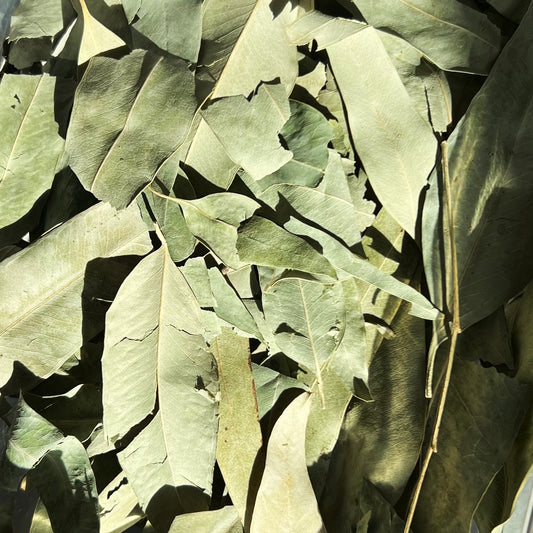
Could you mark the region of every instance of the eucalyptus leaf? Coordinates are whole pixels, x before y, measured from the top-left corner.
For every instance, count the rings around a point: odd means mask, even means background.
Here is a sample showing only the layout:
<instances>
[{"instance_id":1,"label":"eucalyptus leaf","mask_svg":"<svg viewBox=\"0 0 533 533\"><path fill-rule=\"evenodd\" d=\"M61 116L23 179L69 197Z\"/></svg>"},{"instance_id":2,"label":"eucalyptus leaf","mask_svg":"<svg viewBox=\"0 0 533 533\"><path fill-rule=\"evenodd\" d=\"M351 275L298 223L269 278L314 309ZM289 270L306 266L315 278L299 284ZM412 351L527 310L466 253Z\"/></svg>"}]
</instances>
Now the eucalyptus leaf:
<instances>
[{"instance_id":1,"label":"eucalyptus leaf","mask_svg":"<svg viewBox=\"0 0 533 533\"><path fill-rule=\"evenodd\" d=\"M368 28L327 48L334 75L346 107L351 131L355 146L364 166L370 182L379 199L386 209L406 230L410 235L414 236L419 210L420 194L435 163L436 141L430 126L417 112L376 31L372 28ZM364 77L356 76L356 72L366 72Z\"/></svg>"},{"instance_id":2,"label":"eucalyptus leaf","mask_svg":"<svg viewBox=\"0 0 533 533\"><path fill-rule=\"evenodd\" d=\"M100 203L72 218L67 222L51 231L33 244L2 262L0 266L0 291L3 296L0 306L0 345L3 356L0 361L0 380L4 385L12 375L13 362L19 362L37 376L47 377L60 367L82 344L84 337L91 337L100 332L99 325L84 322L84 310L81 305L81 296L84 289L84 279L89 262L97 258L124 255L143 255L150 251L151 245L146 228L135 205L119 213L107 204Z\"/></svg>"},{"instance_id":3,"label":"eucalyptus leaf","mask_svg":"<svg viewBox=\"0 0 533 533\"><path fill-rule=\"evenodd\" d=\"M485 15L465 4L456 0L441 3L428 0L418 0L407 2L400 0L387 0L383 3L372 0L350 0L361 12L368 23L378 28L382 28L400 36L420 50L434 63L445 70L454 70L479 74L487 74L500 50L500 37L498 28Z\"/></svg>"},{"instance_id":4,"label":"eucalyptus leaf","mask_svg":"<svg viewBox=\"0 0 533 533\"><path fill-rule=\"evenodd\" d=\"M36 201L51 187L65 143L58 133L58 127L54 119L54 95L56 88L56 79L46 74L40 76L24 75L4 75L0 84L0 120L3 125L2 141L0 147L0 228L12 224L28 212ZM39 146L38 153L34 151Z\"/></svg>"},{"instance_id":5,"label":"eucalyptus leaf","mask_svg":"<svg viewBox=\"0 0 533 533\"><path fill-rule=\"evenodd\" d=\"M281 532L298 531L309 531L321 533L326 531L319 513L318 507L308 475L305 459L305 430L311 404L311 398L307 393L303 393L290 403L277 421L272 431L268 444L265 468L257 496L250 529L251 533L258 533L268 529Z\"/></svg>"},{"instance_id":6,"label":"eucalyptus leaf","mask_svg":"<svg viewBox=\"0 0 533 533\"><path fill-rule=\"evenodd\" d=\"M83 446L75 437L68 436L63 440L56 444L53 449L47 452L35 468L28 475L29 482L36 487L47 510L54 533L66 533L72 531L72 524L76 524L76 530L82 533L96 533L100 530L98 512L98 498L95 479L87 454Z\"/></svg>"},{"instance_id":7,"label":"eucalyptus leaf","mask_svg":"<svg viewBox=\"0 0 533 533\"><path fill-rule=\"evenodd\" d=\"M82 22L83 27L78 56L78 64L83 65L92 57L111 50L125 46L125 42L95 18L90 12L87 5L86 0L73 0L73 4Z\"/></svg>"},{"instance_id":8,"label":"eucalyptus leaf","mask_svg":"<svg viewBox=\"0 0 533 533\"><path fill-rule=\"evenodd\" d=\"M63 0L44 0L36 2L35 0L21 0L18 2L12 2L12 4L18 4L12 13L9 34L10 41L16 41L22 38L54 37L63 27L64 22L63 15Z\"/></svg>"},{"instance_id":9,"label":"eucalyptus leaf","mask_svg":"<svg viewBox=\"0 0 533 533\"><path fill-rule=\"evenodd\" d=\"M77 89L66 144L70 165L84 186L99 198L108 201L118 208L125 208L153 178L159 166L178 146L185 138L196 107L194 92L193 76L185 61L170 57L158 57L148 52L137 50L119 60L102 57L93 59L88 66Z\"/></svg>"},{"instance_id":10,"label":"eucalyptus leaf","mask_svg":"<svg viewBox=\"0 0 533 533\"><path fill-rule=\"evenodd\" d=\"M8 0L0 6L0 38L3 42L7 36L10 28L10 24L13 11L19 4L20 0Z\"/></svg>"},{"instance_id":11,"label":"eucalyptus leaf","mask_svg":"<svg viewBox=\"0 0 533 533\"><path fill-rule=\"evenodd\" d=\"M243 529L236 508L232 506L227 506L220 509L195 513L185 514L175 518L169 530L169 533L188 533L192 531L215 533L242 533Z\"/></svg>"},{"instance_id":12,"label":"eucalyptus leaf","mask_svg":"<svg viewBox=\"0 0 533 533\"><path fill-rule=\"evenodd\" d=\"M245 97L238 95L217 100L201 113L203 118L224 147L232 160L243 168L255 179L259 179L277 170L291 159L292 153L284 149L280 144L278 137L279 132L289 117L288 103L284 88L280 85L261 85L256 95L249 102ZM234 116L240 116L239 122L235 122ZM257 118L261 117L260 123Z\"/></svg>"},{"instance_id":13,"label":"eucalyptus leaf","mask_svg":"<svg viewBox=\"0 0 533 533\"><path fill-rule=\"evenodd\" d=\"M449 171L451 179L451 198L458 266L460 321L463 330L490 314L522 289L530 279L533 268L533 253L529 244L532 238L533 219L529 207L533 201L533 187L530 176L533 169L528 147L533 131L529 119L532 109L533 55L527 51L533 49L533 38L530 30L533 18L533 9L530 9L517 30L500 55L486 82L472 102L466 114L451 136L449 142ZM442 300L450 306L451 296L442 295L443 278L439 227L429 228L439 220L437 202L427 204L427 241L424 247L424 262L434 278L429 284L434 301ZM510 105L498 106L503 94Z\"/></svg>"},{"instance_id":14,"label":"eucalyptus leaf","mask_svg":"<svg viewBox=\"0 0 533 533\"><path fill-rule=\"evenodd\" d=\"M447 402L447 409L444 413L440 430L438 454L433 457L428 470L413 523L413 529L431 530L444 524L455 531L468 533L475 510L492 478L503 465L523 419L528 401L527 390L511 379L492 368L485 369L477 363L465 362L456 357ZM442 496L434 500L436 492ZM433 502L427 507L428 498Z\"/></svg>"},{"instance_id":15,"label":"eucalyptus leaf","mask_svg":"<svg viewBox=\"0 0 533 533\"><path fill-rule=\"evenodd\" d=\"M242 523L245 524L249 494L253 487L252 472L257 455L262 445L262 439L253 374L251 366L248 340L225 329L222 334L215 339L214 351L217 362L220 382L220 395L219 430L217 444L217 460L233 503L238 512ZM236 448L240 452L235 455Z\"/></svg>"},{"instance_id":16,"label":"eucalyptus leaf","mask_svg":"<svg viewBox=\"0 0 533 533\"><path fill-rule=\"evenodd\" d=\"M200 48L201 10L202 4L201 0L185 0L160 2L160 0L124 0L123 4L126 15L133 28L138 31L152 41L163 50L192 62L196 62Z\"/></svg>"}]
</instances>

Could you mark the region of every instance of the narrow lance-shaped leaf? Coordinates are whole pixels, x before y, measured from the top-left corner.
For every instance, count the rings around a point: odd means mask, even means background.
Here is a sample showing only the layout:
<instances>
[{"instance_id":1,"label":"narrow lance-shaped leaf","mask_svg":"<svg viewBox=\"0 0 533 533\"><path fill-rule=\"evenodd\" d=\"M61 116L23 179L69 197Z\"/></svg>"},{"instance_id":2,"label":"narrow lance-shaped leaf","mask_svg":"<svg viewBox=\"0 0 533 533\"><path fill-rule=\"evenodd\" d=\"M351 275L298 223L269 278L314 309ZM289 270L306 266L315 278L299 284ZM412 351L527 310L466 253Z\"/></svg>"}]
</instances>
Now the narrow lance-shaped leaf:
<instances>
[{"instance_id":1,"label":"narrow lance-shaped leaf","mask_svg":"<svg viewBox=\"0 0 533 533\"><path fill-rule=\"evenodd\" d=\"M420 194L434 165L437 142L429 125L417 112L376 31L372 28L368 28L327 48L333 71L346 107L351 131L356 148L375 193L388 212L402 225L410 235L414 236L418 217Z\"/></svg>"},{"instance_id":2,"label":"narrow lance-shaped leaf","mask_svg":"<svg viewBox=\"0 0 533 533\"><path fill-rule=\"evenodd\" d=\"M136 206L117 212L107 204L100 203L78 215L47 234L33 244L2 262L0 266L0 292L2 296L0 307L0 382L5 385L11 375L14 360L22 363L37 376L47 377L62 365L81 345L85 336L90 338L99 332L92 323L84 323L81 299L88 262L96 258L124 255L144 255L152 248L149 235Z\"/></svg>"},{"instance_id":3,"label":"narrow lance-shaped leaf","mask_svg":"<svg viewBox=\"0 0 533 533\"><path fill-rule=\"evenodd\" d=\"M307 393L302 393L285 410L275 424L269 440L264 473L258 493L252 518L250 533L261 533L267 529L282 532L304 531L322 533L326 531L322 522L307 470L305 458L305 431L311 405L311 399Z\"/></svg>"},{"instance_id":4,"label":"narrow lance-shaped leaf","mask_svg":"<svg viewBox=\"0 0 533 533\"><path fill-rule=\"evenodd\" d=\"M225 328L222 334L215 339L214 352L217 360L221 394L219 418L219 430L217 444L217 460L230 496L243 524L245 523L249 490L253 485L251 477L256 456L262 445L262 440L254 381L251 365L248 340L233 333Z\"/></svg>"},{"instance_id":5,"label":"narrow lance-shaped leaf","mask_svg":"<svg viewBox=\"0 0 533 533\"><path fill-rule=\"evenodd\" d=\"M446 70L454 70L479 74L487 74L500 49L500 37L498 28L490 22L487 16L457 0L452 0L445 2L434 2L430 0L389 0L377 2L373 0L351 0L361 12L369 24L378 28L382 28L402 37L424 53L433 63Z\"/></svg>"},{"instance_id":6,"label":"narrow lance-shaped leaf","mask_svg":"<svg viewBox=\"0 0 533 533\"><path fill-rule=\"evenodd\" d=\"M193 75L185 61L171 57L159 57L141 50L136 50L119 60L102 57L91 60L77 89L66 144L70 165L84 186L99 198L108 201L118 208L126 207L153 178L159 166L178 146L184 139L189 129L196 106Z\"/></svg>"},{"instance_id":7,"label":"narrow lance-shaped leaf","mask_svg":"<svg viewBox=\"0 0 533 533\"><path fill-rule=\"evenodd\" d=\"M39 197L51 187L60 156L63 151L64 142L58 134L58 126L54 119L54 94L57 80L44 73L40 76L4 74L0 86L0 120L3 132L0 147L0 228L10 225L27 213Z\"/></svg>"}]
</instances>

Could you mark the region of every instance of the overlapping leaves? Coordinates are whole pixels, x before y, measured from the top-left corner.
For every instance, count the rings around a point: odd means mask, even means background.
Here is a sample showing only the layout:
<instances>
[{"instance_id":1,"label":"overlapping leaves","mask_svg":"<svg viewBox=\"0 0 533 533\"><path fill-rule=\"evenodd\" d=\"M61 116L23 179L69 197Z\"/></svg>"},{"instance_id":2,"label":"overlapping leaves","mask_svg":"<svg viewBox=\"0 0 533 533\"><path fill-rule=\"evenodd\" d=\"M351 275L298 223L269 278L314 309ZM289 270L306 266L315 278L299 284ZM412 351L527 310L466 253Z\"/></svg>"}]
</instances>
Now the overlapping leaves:
<instances>
[{"instance_id":1,"label":"overlapping leaves","mask_svg":"<svg viewBox=\"0 0 533 533\"><path fill-rule=\"evenodd\" d=\"M529 486L531 345L527 322L531 314L531 289L520 295L532 276L531 112L533 9L520 2L399 1L222 0L159 2L151 0L19 0L0 8L0 28L7 53L0 81L0 355L0 480L7 505L0 506L0 524L16 521L13 509L24 507L30 530L120 532L136 524L145 531L297 532L402 531L421 453L431 442L435 417L440 425L439 454L431 461L414 516L413 531L469 531L474 520L482 533L528 522L523 491ZM453 373L444 376L442 356L449 330L469 328L459 339ZM441 423L440 393L449 398ZM29 509L22 487L35 496ZM431 340L423 320L434 322ZM423 393L438 392L429 403Z\"/></svg>"}]
</instances>

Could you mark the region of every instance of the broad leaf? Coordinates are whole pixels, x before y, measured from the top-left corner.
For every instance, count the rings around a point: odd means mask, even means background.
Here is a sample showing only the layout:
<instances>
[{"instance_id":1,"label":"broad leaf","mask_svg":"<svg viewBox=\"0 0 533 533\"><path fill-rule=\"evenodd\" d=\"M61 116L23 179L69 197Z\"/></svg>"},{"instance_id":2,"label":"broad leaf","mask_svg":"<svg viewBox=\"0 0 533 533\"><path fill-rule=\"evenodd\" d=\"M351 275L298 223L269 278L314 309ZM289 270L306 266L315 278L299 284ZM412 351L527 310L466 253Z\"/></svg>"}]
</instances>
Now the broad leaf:
<instances>
[{"instance_id":1,"label":"broad leaf","mask_svg":"<svg viewBox=\"0 0 533 533\"><path fill-rule=\"evenodd\" d=\"M61 432L27 405L21 395L15 408L7 442L7 446L1 460L0 467L0 482L2 486L10 490L17 490L23 478L46 453L56 447L64 438Z\"/></svg>"},{"instance_id":2,"label":"broad leaf","mask_svg":"<svg viewBox=\"0 0 533 533\"><path fill-rule=\"evenodd\" d=\"M215 340L214 351L218 367L221 394L219 418L219 427L216 457L233 504L237 510L244 525L247 513L247 503L249 496L249 491L253 486L251 477L256 456L262 445L262 440L254 381L251 365L248 340L226 329Z\"/></svg>"},{"instance_id":3,"label":"broad leaf","mask_svg":"<svg viewBox=\"0 0 533 533\"><path fill-rule=\"evenodd\" d=\"M487 16L457 0L452 0L445 2L434 2L430 0L388 0L378 2L374 0L351 0L361 12L368 23L378 28L382 28L402 37L424 53L434 63L445 70L454 70L479 74L487 74L500 49L500 37L498 28L490 22Z\"/></svg>"},{"instance_id":4,"label":"broad leaf","mask_svg":"<svg viewBox=\"0 0 533 533\"><path fill-rule=\"evenodd\" d=\"M357 150L374 191L388 212L414 237L418 217L420 194L427 182L427 178L435 163L436 141L430 126L417 112L376 31L371 27L327 48L333 71L346 107L352 136ZM366 72L364 77L355 73Z\"/></svg>"},{"instance_id":5,"label":"broad leaf","mask_svg":"<svg viewBox=\"0 0 533 533\"><path fill-rule=\"evenodd\" d=\"M78 56L78 64L83 65L92 57L111 50L125 46L125 42L100 22L90 13L85 0L73 0L73 4L82 22L83 27Z\"/></svg>"},{"instance_id":6,"label":"broad leaf","mask_svg":"<svg viewBox=\"0 0 533 533\"><path fill-rule=\"evenodd\" d=\"M11 21L12 13L19 3L19 0L6 0L0 7L0 38L2 42L4 41L7 36L11 26L12 27Z\"/></svg>"},{"instance_id":7,"label":"broad leaf","mask_svg":"<svg viewBox=\"0 0 533 533\"><path fill-rule=\"evenodd\" d=\"M180 206L190 232L209 247L213 252L224 264L233 268L238 268L240 264L236 249L237 231L239 224L253 215L259 204L250 198L233 193L216 193L196 200L175 200Z\"/></svg>"},{"instance_id":8,"label":"broad leaf","mask_svg":"<svg viewBox=\"0 0 533 533\"><path fill-rule=\"evenodd\" d=\"M28 479L32 486L36 487L48 513L54 533L68 533L72 531L73 523L79 533L99 533L98 500L95 478L86 452L82 444L74 437L68 436L58 443L44 456L36 467L28 474Z\"/></svg>"},{"instance_id":9,"label":"broad leaf","mask_svg":"<svg viewBox=\"0 0 533 533\"><path fill-rule=\"evenodd\" d=\"M283 392L292 388L297 388L307 390L307 387L301 381L291 378L264 366L252 364L259 414L259 418L262 418L274 405Z\"/></svg>"},{"instance_id":10,"label":"broad leaf","mask_svg":"<svg viewBox=\"0 0 533 533\"><path fill-rule=\"evenodd\" d=\"M192 402L203 411L206 418L214 415L214 404L196 389L197 378L208 386L213 379L212 359L202 338L203 324L200 308L193 293L182 274L172 261L164 245L139 264L122 285L106 316L106 332L102 362L104 388L103 393L104 415L104 428L108 439L114 441L121 438L136 424L153 412L158 401L162 426L166 439L179 448L179 440L174 432L176 427L185 427L192 422L184 410L182 420L175 416L176 405L182 402ZM180 359L191 367L191 375L177 374ZM138 302L132 308L132 301ZM173 433L174 439L168 440Z\"/></svg>"},{"instance_id":11,"label":"broad leaf","mask_svg":"<svg viewBox=\"0 0 533 533\"><path fill-rule=\"evenodd\" d=\"M152 41L159 47L173 55L183 58L195 63L197 60L200 47L201 25L201 10L202 4L201 0L180 0L176 1L144 0L124 0L123 4L126 15L133 28Z\"/></svg>"},{"instance_id":12,"label":"broad leaf","mask_svg":"<svg viewBox=\"0 0 533 533\"><path fill-rule=\"evenodd\" d=\"M159 166L178 146L185 138L196 107L193 77L185 61L170 57L157 57L148 52L137 50L119 60L108 58L96 58L91 61L77 89L66 144L70 165L84 186L99 198L110 202L118 208L126 207L153 178Z\"/></svg>"},{"instance_id":13,"label":"broad leaf","mask_svg":"<svg viewBox=\"0 0 533 533\"><path fill-rule=\"evenodd\" d=\"M54 37L63 27L64 21L63 17L64 11L62 0L43 0L36 2L33 0L21 0L18 2L9 2L14 4L18 4L12 14L9 32L9 41L16 41L22 38L27 38Z\"/></svg>"},{"instance_id":14,"label":"broad leaf","mask_svg":"<svg viewBox=\"0 0 533 533\"><path fill-rule=\"evenodd\" d=\"M430 531L440 528L445 523L450 530L468 533L475 510L492 478L502 467L523 419L527 403L527 389L506 376L497 372L494 368L485 369L477 363L465 362L456 357L445 411L439 435L439 447L430 464L422 490L413 523L413 530ZM434 494L440 494L436 500Z\"/></svg>"},{"instance_id":15,"label":"broad leaf","mask_svg":"<svg viewBox=\"0 0 533 533\"><path fill-rule=\"evenodd\" d=\"M74 217L28 247L4 261L0 266L0 291L2 298L0 305L0 350L3 356L0 360L0 383L5 384L11 376L13 364L17 360L37 376L47 377L62 365L81 345L84 338L88 340L100 331L99 326L93 322L85 323L81 300L88 263L97 258L125 255L144 255L152 248L148 233L136 206L118 213L107 204L100 203Z\"/></svg>"},{"instance_id":16,"label":"broad leaf","mask_svg":"<svg viewBox=\"0 0 533 533\"><path fill-rule=\"evenodd\" d=\"M167 531L173 519L177 514L207 510L215 460L216 422L213 402L213 409L207 420L204 415L196 416L200 411L195 407L191 407L188 416L192 422L179 424L171 435L165 436L161 411L156 414L152 420L134 439L126 448L118 453L118 459L139 501L140 506L158 530ZM187 407L183 407L174 414L186 415ZM193 394L201 395L192 386ZM190 443L193 435L194 442Z\"/></svg>"},{"instance_id":17,"label":"broad leaf","mask_svg":"<svg viewBox=\"0 0 533 533\"><path fill-rule=\"evenodd\" d=\"M305 531L320 533L326 532L319 513L318 507L308 475L305 458L305 430L311 404L311 397L304 392L288 406L277 421L272 431L268 444L265 468L258 493L252 518L250 533L261 533L267 529L280 532Z\"/></svg>"},{"instance_id":18,"label":"broad leaf","mask_svg":"<svg viewBox=\"0 0 533 533\"><path fill-rule=\"evenodd\" d=\"M463 330L494 311L523 288L530 279L533 268L533 250L530 243L533 238L533 216L530 207L533 203L533 161L530 155L529 148L533 134L533 53L533 35L530 30L533 19L531 8L520 26L504 49L482 89L476 96L463 119L450 137L449 166L459 281L460 321ZM425 210L427 240L424 244L424 259L426 268L434 278L429 285L434 302L444 300L450 306L451 300L443 295L443 278L440 240L438 204L434 197ZM438 186L442 198L442 185L435 181L431 188ZM505 107L498 104L503 97L509 103Z\"/></svg>"},{"instance_id":19,"label":"broad leaf","mask_svg":"<svg viewBox=\"0 0 533 533\"><path fill-rule=\"evenodd\" d=\"M214 134L224 147L232 160L246 171L255 179L259 179L277 170L291 159L292 153L284 149L279 142L278 135L283 125L289 118L288 101L286 97L284 88L280 85L261 85L256 95L249 102L245 97L240 95L217 100L200 113ZM235 121L234 116L239 116L239 122Z\"/></svg>"},{"instance_id":20,"label":"broad leaf","mask_svg":"<svg viewBox=\"0 0 533 533\"><path fill-rule=\"evenodd\" d=\"M11 225L27 213L40 196L51 187L60 157L63 151L64 142L58 134L58 126L54 119L54 94L56 87L56 79L44 74L40 76L22 75L4 75L0 87L0 121L3 125L2 141L0 145L0 228Z\"/></svg>"}]
</instances>

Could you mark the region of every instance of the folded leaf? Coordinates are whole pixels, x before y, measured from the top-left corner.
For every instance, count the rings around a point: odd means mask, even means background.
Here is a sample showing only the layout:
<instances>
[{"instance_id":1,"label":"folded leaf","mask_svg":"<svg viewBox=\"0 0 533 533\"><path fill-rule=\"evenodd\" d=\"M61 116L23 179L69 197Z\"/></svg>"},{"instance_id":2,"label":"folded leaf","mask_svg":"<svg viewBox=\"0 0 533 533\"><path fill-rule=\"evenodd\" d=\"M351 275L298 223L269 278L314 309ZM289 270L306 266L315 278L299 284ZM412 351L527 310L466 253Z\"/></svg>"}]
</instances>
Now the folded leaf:
<instances>
[{"instance_id":1,"label":"folded leaf","mask_svg":"<svg viewBox=\"0 0 533 533\"><path fill-rule=\"evenodd\" d=\"M267 529L271 531L284 532L304 531L309 532L322 533L326 531L322 522L313 490L308 476L305 458L305 430L312 400L308 394L302 393L285 410L275 424L269 440L264 473L258 493L252 518L250 533L262 533Z\"/></svg>"},{"instance_id":2,"label":"folded leaf","mask_svg":"<svg viewBox=\"0 0 533 533\"><path fill-rule=\"evenodd\" d=\"M5 74L0 84L0 121L3 125L2 141L0 147L0 228L13 224L29 211L38 198L50 188L63 150L64 142L58 133L58 128L54 115L54 95L56 88L56 79L44 74L40 76L24 75L11 75Z\"/></svg>"},{"instance_id":3,"label":"folded leaf","mask_svg":"<svg viewBox=\"0 0 533 533\"><path fill-rule=\"evenodd\" d=\"M146 51L136 50L119 60L103 57L93 59L87 68L77 90L66 142L70 165L84 186L99 198L108 201L118 208L126 207L153 178L159 166L178 146L184 139L188 131L196 106L193 75L185 61L168 56L159 58Z\"/></svg>"},{"instance_id":4,"label":"folded leaf","mask_svg":"<svg viewBox=\"0 0 533 533\"><path fill-rule=\"evenodd\" d=\"M418 218L420 194L434 165L437 142L429 125L417 112L376 31L372 28L368 28L327 48L334 75L347 110L350 128L355 145L371 184L378 198L390 214L414 237Z\"/></svg>"},{"instance_id":5,"label":"folded leaf","mask_svg":"<svg viewBox=\"0 0 533 533\"><path fill-rule=\"evenodd\" d=\"M100 54L127 45L124 41L96 19L89 11L85 0L74 0L73 4L78 13L81 18L83 27L78 56L78 64L83 65L92 57Z\"/></svg>"},{"instance_id":6,"label":"folded leaf","mask_svg":"<svg viewBox=\"0 0 533 533\"><path fill-rule=\"evenodd\" d=\"M487 16L459 1L435 2L431 0L389 0L377 2L373 0L351 0L361 12L368 23L378 28L382 28L402 37L424 53L434 63L445 70L454 70L479 74L487 74L499 52L500 44L500 37L498 28L490 22Z\"/></svg>"},{"instance_id":7,"label":"folded leaf","mask_svg":"<svg viewBox=\"0 0 533 533\"><path fill-rule=\"evenodd\" d=\"M2 262L0 266L0 350L3 356L0 360L0 383L5 384L11 376L13 363L18 360L37 376L47 377L60 367L81 345L84 338L90 338L100 332L99 325L91 321L86 324L81 300L88 263L97 258L124 255L142 255L148 253L152 246L147 231L136 206L117 213L109 204L100 203L76 216L50 232L30 246Z\"/></svg>"}]
</instances>

